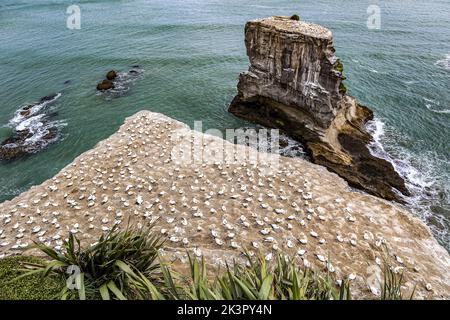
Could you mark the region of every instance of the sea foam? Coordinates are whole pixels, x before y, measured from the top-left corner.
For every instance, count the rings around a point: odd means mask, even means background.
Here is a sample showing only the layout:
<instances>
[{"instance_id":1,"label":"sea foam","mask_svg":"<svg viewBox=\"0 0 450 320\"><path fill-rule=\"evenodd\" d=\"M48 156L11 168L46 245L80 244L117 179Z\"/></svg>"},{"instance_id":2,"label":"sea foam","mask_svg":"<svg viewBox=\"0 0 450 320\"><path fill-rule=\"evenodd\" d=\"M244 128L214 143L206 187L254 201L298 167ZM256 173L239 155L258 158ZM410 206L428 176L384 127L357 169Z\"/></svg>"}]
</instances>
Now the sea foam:
<instances>
[{"instance_id":1,"label":"sea foam","mask_svg":"<svg viewBox=\"0 0 450 320\"><path fill-rule=\"evenodd\" d=\"M395 169L405 181L406 186L412 195L407 197L401 196L405 201L408 208L420 218L429 225L438 240L450 249L448 241L450 237L448 230L450 226L449 208L442 207L442 203L444 199L450 199L450 191L448 182L449 178L444 172L436 172L436 168L443 168L442 161L447 161L437 155L428 153L414 154L399 145L393 139L389 139L386 134L386 125L379 119L375 119L367 123L367 129L372 134L373 142L368 146L373 155L388 161L393 165ZM385 146L389 148L392 152L386 151Z\"/></svg>"},{"instance_id":2,"label":"sea foam","mask_svg":"<svg viewBox=\"0 0 450 320\"><path fill-rule=\"evenodd\" d=\"M54 102L60 98L62 93L55 94L57 95L42 98L39 102L32 104L25 105L19 108L9 122L8 126L12 128L15 133L26 132L27 137L23 140L17 140L3 146L11 148L20 146L24 150L29 153L34 153L44 148L51 143L56 141L59 137L59 133L62 127L66 125L64 121L52 119L51 115L53 108L52 106Z\"/></svg>"}]
</instances>

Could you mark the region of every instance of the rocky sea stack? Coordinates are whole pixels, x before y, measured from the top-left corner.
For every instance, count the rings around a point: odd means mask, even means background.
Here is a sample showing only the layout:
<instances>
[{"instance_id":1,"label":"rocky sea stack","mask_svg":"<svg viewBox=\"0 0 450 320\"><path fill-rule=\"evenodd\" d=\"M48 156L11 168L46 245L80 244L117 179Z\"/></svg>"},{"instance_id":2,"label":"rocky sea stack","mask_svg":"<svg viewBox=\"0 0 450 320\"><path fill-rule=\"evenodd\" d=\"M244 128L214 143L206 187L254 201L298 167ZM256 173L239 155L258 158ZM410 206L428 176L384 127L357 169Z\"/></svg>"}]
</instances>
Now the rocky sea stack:
<instances>
[{"instance_id":1,"label":"rocky sea stack","mask_svg":"<svg viewBox=\"0 0 450 320\"><path fill-rule=\"evenodd\" d=\"M373 140L365 127L366 122L374 118L371 110L357 103L355 99L346 94L342 63L335 55L331 31L321 26L292 19L288 17L272 17L250 21L245 26L245 42L250 62L249 70L240 75L237 95L232 102L229 111L238 117L261 124L268 127L279 128L295 139L303 142L313 162L324 166L347 180L349 184L386 199L401 201L398 191L406 195L408 191L403 180L390 163L371 154L367 145Z\"/></svg>"}]
</instances>

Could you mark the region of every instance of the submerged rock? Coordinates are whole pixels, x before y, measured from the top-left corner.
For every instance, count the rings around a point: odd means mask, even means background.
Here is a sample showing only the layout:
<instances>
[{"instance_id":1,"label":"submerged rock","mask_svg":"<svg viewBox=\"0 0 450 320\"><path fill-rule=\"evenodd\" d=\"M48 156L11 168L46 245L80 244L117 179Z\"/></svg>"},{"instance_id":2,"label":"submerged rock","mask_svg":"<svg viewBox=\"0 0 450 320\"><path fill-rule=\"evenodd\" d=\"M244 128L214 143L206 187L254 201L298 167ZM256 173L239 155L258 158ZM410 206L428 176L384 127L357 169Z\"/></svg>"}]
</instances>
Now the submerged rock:
<instances>
[{"instance_id":1,"label":"submerged rock","mask_svg":"<svg viewBox=\"0 0 450 320\"><path fill-rule=\"evenodd\" d=\"M113 70L112 70L108 72L106 76L107 79L110 80L114 80L117 76L117 72Z\"/></svg>"},{"instance_id":2,"label":"submerged rock","mask_svg":"<svg viewBox=\"0 0 450 320\"><path fill-rule=\"evenodd\" d=\"M27 106L23 107L21 111L20 110L19 114L24 117L28 117L31 113L31 111L32 105Z\"/></svg>"},{"instance_id":3,"label":"submerged rock","mask_svg":"<svg viewBox=\"0 0 450 320\"><path fill-rule=\"evenodd\" d=\"M27 143L27 140L33 137L33 132L29 129L18 131L12 136L3 141L0 146L0 160L11 160L22 157L28 154L33 153L37 151L41 148L45 146L56 138L58 132L56 128L49 128L45 134L41 137L40 141L37 141L33 144Z\"/></svg>"},{"instance_id":4,"label":"submerged rock","mask_svg":"<svg viewBox=\"0 0 450 320\"><path fill-rule=\"evenodd\" d=\"M59 94L54 94L46 96L45 96L40 99L40 103L48 102L54 100L58 97Z\"/></svg>"},{"instance_id":5,"label":"submerged rock","mask_svg":"<svg viewBox=\"0 0 450 320\"><path fill-rule=\"evenodd\" d=\"M0 147L0 159L3 160L12 160L12 159L24 156L27 153L23 147L22 144L24 140L23 136L17 135L5 139L1 144Z\"/></svg>"},{"instance_id":6,"label":"submerged rock","mask_svg":"<svg viewBox=\"0 0 450 320\"><path fill-rule=\"evenodd\" d=\"M294 139L302 141L313 162L324 166L347 180L349 184L386 199L402 201L398 194L393 188L404 194L409 194L404 182L390 162L372 155L366 145L373 140L365 128L365 123L373 118L372 110L357 103L355 99L346 94L346 89L342 82L345 78L343 74L343 65L334 53L331 31L321 26L299 21L286 17L272 17L248 22L245 28L245 42L250 62L249 70L240 75L238 86L238 94L231 103L229 111L237 116L269 127L281 129Z\"/></svg>"},{"instance_id":7,"label":"submerged rock","mask_svg":"<svg viewBox=\"0 0 450 320\"><path fill-rule=\"evenodd\" d=\"M97 90L101 91L108 90L114 88L114 85L112 81L108 80L104 80L97 85Z\"/></svg>"},{"instance_id":8,"label":"submerged rock","mask_svg":"<svg viewBox=\"0 0 450 320\"><path fill-rule=\"evenodd\" d=\"M106 76L107 79L104 80L97 85L97 90L101 92L106 98L113 98L120 97L130 90L132 84L143 75L143 69L138 66L133 66L132 69L127 72L117 72L113 70L109 71Z\"/></svg>"}]
</instances>

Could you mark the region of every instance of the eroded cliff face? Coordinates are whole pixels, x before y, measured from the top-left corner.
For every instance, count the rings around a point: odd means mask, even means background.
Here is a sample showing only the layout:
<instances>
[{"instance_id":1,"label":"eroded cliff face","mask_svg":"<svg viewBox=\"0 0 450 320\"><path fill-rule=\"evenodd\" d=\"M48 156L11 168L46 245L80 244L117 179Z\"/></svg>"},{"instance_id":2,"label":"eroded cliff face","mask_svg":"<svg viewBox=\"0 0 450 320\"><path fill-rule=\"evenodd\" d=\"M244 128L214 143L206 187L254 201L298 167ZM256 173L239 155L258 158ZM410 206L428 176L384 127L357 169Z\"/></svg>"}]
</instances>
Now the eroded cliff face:
<instances>
[{"instance_id":1,"label":"eroded cliff face","mask_svg":"<svg viewBox=\"0 0 450 320\"><path fill-rule=\"evenodd\" d=\"M279 128L294 138L303 142L314 162L325 166L347 180L350 185L361 188L372 194L391 200L401 200L394 188L404 194L408 193L403 180L395 171L390 162L371 156L367 145L372 139L365 129L365 123L373 117L372 111L358 104L355 99L346 94L346 89L342 82L344 79L342 62L335 56L331 31L321 26L293 20L286 17L271 17L247 22L245 29L245 41L250 63L249 70L240 75L237 95L230 106L229 111L239 117L270 127Z\"/></svg>"}]
</instances>

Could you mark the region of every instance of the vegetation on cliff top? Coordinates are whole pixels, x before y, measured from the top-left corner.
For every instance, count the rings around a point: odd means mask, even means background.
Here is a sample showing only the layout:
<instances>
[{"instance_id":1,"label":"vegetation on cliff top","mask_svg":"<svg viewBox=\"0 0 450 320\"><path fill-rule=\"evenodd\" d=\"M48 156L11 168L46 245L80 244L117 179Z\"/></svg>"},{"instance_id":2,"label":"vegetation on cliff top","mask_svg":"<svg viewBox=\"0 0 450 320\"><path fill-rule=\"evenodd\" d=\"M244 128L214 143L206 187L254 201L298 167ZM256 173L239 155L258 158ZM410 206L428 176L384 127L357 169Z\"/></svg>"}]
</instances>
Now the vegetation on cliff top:
<instances>
[{"instance_id":1,"label":"vegetation on cliff top","mask_svg":"<svg viewBox=\"0 0 450 320\"><path fill-rule=\"evenodd\" d=\"M46 262L38 258L26 256L14 256L0 259L0 300L46 300L55 299L63 288L64 282L60 279L50 276L44 278L38 274L32 274L24 277L18 278L19 276L23 275L26 266L33 265L42 265Z\"/></svg>"},{"instance_id":2,"label":"vegetation on cliff top","mask_svg":"<svg viewBox=\"0 0 450 320\"><path fill-rule=\"evenodd\" d=\"M168 299L219 300L256 300L279 299L302 300L308 299L327 300L346 300L352 298L348 281L343 281L339 287L331 274L325 274L309 269L301 269L294 260L282 254L277 254L273 262L267 263L263 257L246 255L246 264L235 263L211 281L204 260L199 260L189 255L190 277L183 276L172 270L161 258L157 252L163 247L163 242L159 236L155 236L149 228L138 229L114 230L99 239L97 244L83 249L78 240L72 233L64 244L64 251L60 253L45 245L36 246L52 260L48 261L27 257L16 257L0 260L0 299L49 299L53 298L66 299L150 299L155 300ZM382 289L381 299L402 299L403 276L391 272L388 267ZM66 274L70 266L77 266L79 273ZM72 290L65 284L74 283ZM33 268L24 273L23 267Z\"/></svg>"}]
</instances>

